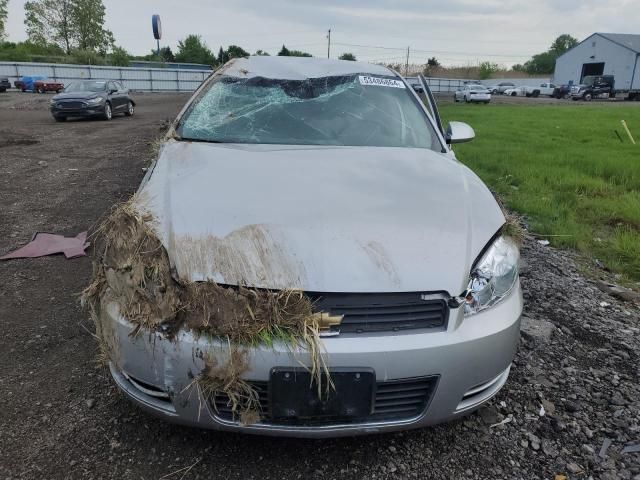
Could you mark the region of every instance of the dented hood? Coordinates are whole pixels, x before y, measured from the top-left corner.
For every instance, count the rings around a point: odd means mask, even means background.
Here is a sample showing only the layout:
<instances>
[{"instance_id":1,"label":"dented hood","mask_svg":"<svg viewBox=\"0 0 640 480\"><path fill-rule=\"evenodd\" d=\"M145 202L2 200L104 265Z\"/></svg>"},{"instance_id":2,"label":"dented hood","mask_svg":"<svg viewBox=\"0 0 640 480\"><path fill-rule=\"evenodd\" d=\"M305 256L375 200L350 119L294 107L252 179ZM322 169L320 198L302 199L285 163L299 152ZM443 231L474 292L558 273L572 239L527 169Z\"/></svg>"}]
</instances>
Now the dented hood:
<instances>
[{"instance_id":1,"label":"dented hood","mask_svg":"<svg viewBox=\"0 0 640 480\"><path fill-rule=\"evenodd\" d=\"M367 147L316 147L215 144L172 141L164 146L153 170L141 187L137 202L155 218L155 227L178 277L190 281L212 280L219 283L272 289L293 288L319 292L370 292L445 291L453 295L465 289L472 261L504 222L504 217L489 191L473 173L450 156L423 149Z\"/></svg>"}]
</instances>

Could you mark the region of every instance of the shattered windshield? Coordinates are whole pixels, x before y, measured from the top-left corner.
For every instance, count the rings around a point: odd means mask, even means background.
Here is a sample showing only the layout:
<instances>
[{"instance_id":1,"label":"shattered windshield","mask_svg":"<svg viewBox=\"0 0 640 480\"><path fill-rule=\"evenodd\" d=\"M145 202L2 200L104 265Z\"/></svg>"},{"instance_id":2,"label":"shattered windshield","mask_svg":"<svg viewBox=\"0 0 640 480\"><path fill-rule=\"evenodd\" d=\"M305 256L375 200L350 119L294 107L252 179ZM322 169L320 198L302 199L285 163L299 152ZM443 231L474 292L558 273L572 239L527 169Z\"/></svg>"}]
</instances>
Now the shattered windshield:
<instances>
[{"instance_id":1,"label":"shattered windshield","mask_svg":"<svg viewBox=\"0 0 640 480\"><path fill-rule=\"evenodd\" d=\"M180 122L176 133L184 140L234 143L403 147L442 149L435 133L424 112L406 85L397 78L359 75L298 80L281 80L256 77L246 79L223 76L212 82L192 104Z\"/></svg>"}]
</instances>

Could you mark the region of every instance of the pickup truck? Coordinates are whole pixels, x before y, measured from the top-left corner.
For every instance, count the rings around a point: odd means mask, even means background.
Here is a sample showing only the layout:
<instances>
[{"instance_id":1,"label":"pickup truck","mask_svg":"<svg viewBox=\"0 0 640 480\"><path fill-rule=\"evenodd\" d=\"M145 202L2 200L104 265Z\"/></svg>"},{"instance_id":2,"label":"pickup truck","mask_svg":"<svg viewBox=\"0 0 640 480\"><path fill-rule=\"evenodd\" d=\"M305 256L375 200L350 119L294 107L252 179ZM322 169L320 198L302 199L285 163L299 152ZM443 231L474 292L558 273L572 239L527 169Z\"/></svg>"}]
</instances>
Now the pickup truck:
<instances>
[{"instance_id":1,"label":"pickup truck","mask_svg":"<svg viewBox=\"0 0 640 480\"><path fill-rule=\"evenodd\" d=\"M553 96L556 85L549 83L543 83L539 85L541 86L533 87L529 86L525 87L526 91L526 97L537 97L541 95L549 96Z\"/></svg>"},{"instance_id":2,"label":"pickup truck","mask_svg":"<svg viewBox=\"0 0 640 480\"><path fill-rule=\"evenodd\" d=\"M574 101L581 100L590 101L595 98L615 98L616 94L615 87L615 78L611 75L602 75L600 76L586 76L580 85L573 86L571 90L571 97Z\"/></svg>"}]
</instances>

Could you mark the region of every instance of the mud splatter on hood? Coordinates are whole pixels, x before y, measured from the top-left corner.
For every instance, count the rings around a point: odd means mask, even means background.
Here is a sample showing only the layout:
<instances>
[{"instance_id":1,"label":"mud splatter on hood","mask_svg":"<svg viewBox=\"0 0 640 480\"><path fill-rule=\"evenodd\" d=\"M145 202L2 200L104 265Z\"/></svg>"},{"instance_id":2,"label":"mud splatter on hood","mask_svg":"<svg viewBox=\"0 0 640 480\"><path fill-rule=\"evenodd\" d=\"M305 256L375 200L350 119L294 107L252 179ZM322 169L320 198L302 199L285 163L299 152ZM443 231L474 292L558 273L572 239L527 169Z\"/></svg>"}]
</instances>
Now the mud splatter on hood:
<instances>
[{"instance_id":1,"label":"mud splatter on hood","mask_svg":"<svg viewBox=\"0 0 640 480\"><path fill-rule=\"evenodd\" d=\"M157 230L178 276L185 281L212 280L221 284L241 284L261 288L297 288L309 291L352 292L447 291L455 295L465 288L471 263L504 221L502 213L488 190L473 173L450 157L424 149L365 147L295 147L260 145L211 144L171 141L165 145L152 173L141 187L140 201L145 209L153 214Z\"/></svg>"}]
</instances>

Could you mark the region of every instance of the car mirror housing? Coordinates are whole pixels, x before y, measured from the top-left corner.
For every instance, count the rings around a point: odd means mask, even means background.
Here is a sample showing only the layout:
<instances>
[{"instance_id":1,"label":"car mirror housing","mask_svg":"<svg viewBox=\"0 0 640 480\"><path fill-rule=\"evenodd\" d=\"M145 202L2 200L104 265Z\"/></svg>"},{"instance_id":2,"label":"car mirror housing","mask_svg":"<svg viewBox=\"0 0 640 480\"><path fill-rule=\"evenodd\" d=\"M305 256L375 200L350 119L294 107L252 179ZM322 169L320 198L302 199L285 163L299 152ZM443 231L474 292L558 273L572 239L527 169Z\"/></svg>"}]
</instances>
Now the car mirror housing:
<instances>
[{"instance_id":1,"label":"car mirror housing","mask_svg":"<svg viewBox=\"0 0 640 480\"><path fill-rule=\"evenodd\" d=\"M451 144L463 143L472 141L475 137L475 133L472 127L467 124L462 122L453 121L448 124L446 135L446 143Z\"/></svg>"}]
</instances>

